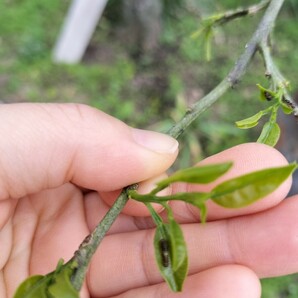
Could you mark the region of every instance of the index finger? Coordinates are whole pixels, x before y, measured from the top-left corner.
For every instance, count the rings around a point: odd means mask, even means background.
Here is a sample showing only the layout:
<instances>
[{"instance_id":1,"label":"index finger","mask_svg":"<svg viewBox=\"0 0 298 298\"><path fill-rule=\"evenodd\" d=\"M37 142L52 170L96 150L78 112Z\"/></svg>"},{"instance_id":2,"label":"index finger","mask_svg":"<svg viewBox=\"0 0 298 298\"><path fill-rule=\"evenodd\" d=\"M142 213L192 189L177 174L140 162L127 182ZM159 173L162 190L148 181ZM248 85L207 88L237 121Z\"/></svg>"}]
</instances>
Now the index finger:
<instances>
[{"instance_id":1,"label":"index finger","mask_svg":"<svg viewBox=\"0 0 298 298\"><path fill-rule=\"evenodd\" d=\"M18 198L47 189L59 187L67 182L71 182L81 187L101 191L110 191L122 188L136 182L147 179L164 171L174 162L178 152L178 144L176 140L165 135L153 132L135 129L117 119L98 110L84 105L74 104L25 104L0 105L0 128L1 132L0 147L0 200L11 198Z\"/></svg>"}]
</instances>

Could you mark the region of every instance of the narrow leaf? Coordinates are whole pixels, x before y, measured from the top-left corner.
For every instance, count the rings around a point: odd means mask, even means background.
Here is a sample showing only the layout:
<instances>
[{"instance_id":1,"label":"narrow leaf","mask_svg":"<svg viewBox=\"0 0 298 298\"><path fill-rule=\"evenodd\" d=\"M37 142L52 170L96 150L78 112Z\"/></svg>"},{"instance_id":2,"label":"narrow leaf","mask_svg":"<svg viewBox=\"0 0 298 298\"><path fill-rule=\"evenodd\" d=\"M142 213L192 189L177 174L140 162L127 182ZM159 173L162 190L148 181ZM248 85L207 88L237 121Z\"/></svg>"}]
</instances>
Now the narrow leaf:
<instances>
[{"instance_id":1,"label":"narrow leaf","mask_svg":"<svg viewBox=\"0 0 298 298\"><path fill-rule=\"evenodd\" d=\"M260 93L260 98L263 100L271 101L272 99L276 99L278 95L274 92L261 86L260 84L257 84L258 89L259 87Z\"/></svg>"},{"instance_id":2,"label":"narrow leaf","mask_svg":"<svg viewBox=\"0 0 298 298\"><path fill-rule=\"evenodd\" d=\"M181 265L183 265L183 264L187 258L187 254L186 243L185 244L183 233L180 227L180 226L175 220L170 210L168 210L168 219L169 223L165 225L168 227L168 231L170 236L172 251L171 260L172 266L174 271L180 270Z\"/></svg>"},{"instance_id":3,"label":"narrow leaf","mask_svg":"<svg viewBox=\"0 0 298 298\"><path fill-rule=\"evenodd\" d=\"M158 225L156 231L154 241L155 254L158 266L161 273L163 277L170 287L172 291L177 292L182 290L183 283L187 275L188 269L188 261L186 245L184 239L182 231L178 223L174 219L168 207L168 217L169 223L167 224L162 223Z\"/></svg>"},{"instance_id":4,"label":"narrow leaf","mask_svg":"<svg viewBox=\"0 0 298 298\"><path fill-rule=\"evenodd\" d=\"M37 275L33 275L35 276L31 276L21 283L17 289L13 297L16 298L48 298L47 291L47 287L50 281L51 280L45 277L47 276Z\"/></svg>"},{"instance_id":5,"label":"narrow leaf","mask_svg":"<svg viewBox=\"0 0 298 298\"><path fill-rule=\"evenodd\" d=\"M73 298L78 298L79 294L73 287L70 281L71 276L76 267L76 262L69 262L64 265L60 260L56 269L56 270L44 276L40 275L31 276L21 283L13 297L16 298L54 298L58 297Z\"/></svg>"},{"instance_id":6,"label":"narrow leaf","mask_svg":"<svg viewBox=\"0 0 298 298\"><path fill-rule=\"evenodd\" d=\"M205 27L201 27L201 28L191 34L190 38L193 39L197 39L206 29Z\"/></svg>"},{"instance_id":7,"label":"narrow leaf","mask_svg":"<svg viewBox=\"0 0 298 298\"><path fill-rule=\"evenodd\" d=\"M258 122L264 114L264 113L265 112L261 111L256 114L248 118L235 122L236 126L241 129L248 129L254 127L258 124Z\"/></svg>"},{"instance_id":8,"label":"narrow leaf","mask_svg":"<svg viewBox=\"0 0 298 298\"><path fill-rule=\"evenodd\" d=\"M171 264L170 255L171 254L170 239L167 229L164 224L162 225L157 226L155 234L154 241L155 256L159 270L164 279L168 284L172 291L177 292L178 290L178 286L175 279ZM168 247L166 251L165 250L161 248L161 243L166 241Z\"/></svg>"},{"instance_id":9,"label":"narrow leaf","mask_svg":"<svg viewBox=\"0 0 298 298\"><path fill-rule=\"evenodd\" d=\"M287 104L287 103L282 100L280 101L282 109L285 114L289 114L293 113L294 109Z\"/></svg>"},{"instance_id":10,"label":"narrow leaf","mask_svg":"<svg viewBox=\"0 0 298 298\"><path fill-rule=\"evenodd\" d=\"M206 184L212 182L225 173L231 168L232 164L231 162L226 162L228 163L215 164L193 167L182 170L176 172L171 176L157 183L157 189L160 190L165 188L172 183L177 182L186 182L191 183ZM154 189L151 193L157 193Z\"/></svg>"},{"instance_id":11,"label":"narrow leaf","mask_svg":"<svg viewBox=\"0 0 298 298\"><path fill-rule=\"evenodd\" d=\"M279 187L291 174L298 166L295 164L291 164L283 167L272 168L254 172L235 178L231 179L220 184L213 189L211 193L211 199L216 203L224 207L231 208L238 208L246 206L262 198L271 193Z\"/></svg>"},{"instance_id":12,"label":"narrow leaf","mask_svg":"<svg viewBox=\"0 0 298 298\"><path fill-rule=\"evenodd\" d=\"M265 123L265 124L259 137L257 141L259 143L263 143L268 145L274 147L278 141L280 136L280 129L277 123L269 121L270 122Z\"/></svg>"},{"instance_id":13,"label":"narrow leaf","mask_svg":"<svg viewBox=\"0 0 298 298\"><path fill-rule=\"evenodd\" d=\"M211 59L211 44L213 33L213 29L211 25L206 31L205 38L205 49L206 57L206 61L210 61Z\"/></svg>"},{"instance_id":14,"label":"narrow leaf","mask_svg":"<svg viewBox=\"0 0 298 298\"><path fill-rule=\"evenodd\" d=\"M73 298L79 298L79 294L78 291L76 291L71 282L71 277L74 271L77 266L76 262L70 262L61 267L57 273L57 269L54 274L54 280L51 284L48 289L49 293L54 297Z\"/></svg>"}]
</instances>

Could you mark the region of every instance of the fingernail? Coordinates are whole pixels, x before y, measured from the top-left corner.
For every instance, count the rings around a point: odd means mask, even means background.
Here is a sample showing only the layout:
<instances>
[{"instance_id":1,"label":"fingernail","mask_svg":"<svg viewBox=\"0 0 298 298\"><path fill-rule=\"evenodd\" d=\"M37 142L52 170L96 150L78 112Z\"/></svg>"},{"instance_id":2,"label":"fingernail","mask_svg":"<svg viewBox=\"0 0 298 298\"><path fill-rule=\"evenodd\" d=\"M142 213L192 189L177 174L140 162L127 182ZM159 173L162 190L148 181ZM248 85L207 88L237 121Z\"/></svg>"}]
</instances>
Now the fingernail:
<instances>
[{"instance_id":1,"label":"fingernail","mask_svg":"<svg viewBox=\"0 0 298 298\"><path fill-rule=\"evenodd\" d=\"M132 130L132 134L135 141L140 145L147 148L147 149L160 153L174 153L177 149L179 145L179 143L175 139L167 135L160 133L152 131L137 129L133 128Z\"/></svg>"}]
</instances>

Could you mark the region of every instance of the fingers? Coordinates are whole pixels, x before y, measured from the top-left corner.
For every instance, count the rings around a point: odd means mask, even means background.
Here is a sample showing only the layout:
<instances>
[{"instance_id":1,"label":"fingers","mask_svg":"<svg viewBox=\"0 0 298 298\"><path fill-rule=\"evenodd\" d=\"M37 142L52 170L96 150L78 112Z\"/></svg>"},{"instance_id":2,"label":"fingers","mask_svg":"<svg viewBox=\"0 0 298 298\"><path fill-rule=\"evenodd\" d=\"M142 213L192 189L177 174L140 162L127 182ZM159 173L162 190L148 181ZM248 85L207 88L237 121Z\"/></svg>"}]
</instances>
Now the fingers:
<instances>
[{"instance_id":1,"label":"fingers","mask_svg":"<svg viewBox=\"0 0 298 298\"><path fill-rule=\"evenodd\" d=\"M220 163L230 161L234 162L232 168L224 175L214 182L207 185L188 184L175 184L173 192L180 192L184 191L193 192L208 192L221 182L251 172L272 167L285 166L287 162L283 155L273 148L259 143L249 143L236 146L217 154L207 158L198 164L205 164ZM284 199L290 189L292 180L290 177L277 189L266 197L258 201L253 204L243 208L231 209L221 207L209 200L207 204L208 210L208 220L220 219L258 212L270 208L274 206ZM198 211L195 207L179 202L173 202L172 204L176 217L182 222L192 222L198 219Z\"/></svg>"},{"instance_id":2,"label":"fingers","mask_svg":"<svg viewBox=\"0 0 298 298\"><path fill-rule=\"evenodd\" d=\"M185 236L188 240L189 245L188 249L190 256L190 273L192 273L209 268L214 266L226 264L240 264L249 267L260 277L268 277L289 274L297 271L298 267L297 248L298 250L297 234L298 224L297 220L298 204L298 195L283 201L277 206L257 214L249 215L208 223L204 226L191 225L185 229ZM196 232L199 237L194 237Z\"/></svg>"},{"instance_id":3,"label":"fingers","mask_svg":"<svg viewBox=\"0 0 298 298\"><path fill-rule=\"evenodd\" d=\"M297 220L298 204L298 194L283 201L280 205L258 215L257 214L250 216L235 218L228 229L228 232L231 237L230 240L231 246L230 250L233 251L233 257L235 262L243 264L251 268L261 277L269 277L290 274L298 271L298 264L297 251L298 247L297 236L298 224Z\"/></svg>"},{"instance_id":4,"label":"fingers","mask_svg":"<svg viewBox=\"0 0 298 298\"><path fill-rule=\"evenodd\" d=\"M283 155L273 148L259 143L250 143L236 146L206 159L198 164L222 163L229 161L233 161L233 167L223 176L213 183L206 185L189 184L181 183L174 184L172 189L166 189L163 195L169 195L171 190L173 193L180 192L208 192L222 181L254 171L260 170L266 168L286 165L287 162ZM250 206L239 209L229 209L221 207L210 201L207 202L208 210L208 220L213 220L257 212L271 207L277 204L285 197L289 190L291 185L291 177L286 182L281 185L277 190L270 195L270 199L264 198ZM197 208L183 202L174 201L170 203L172 207L177 219L182 223L194 222L199 220L199 213ZM134 216L149 216L148 211L144 204L130 200L124 209L124 213ZM140 184L138 191L141 193L147 193L153 189L154 185L164 177L160 175ZM116 192L101 193L100 196L107 204L111 205L118 195L120 191Z\"/></svg>"},{"instance_id":5,"label":"fingers","mask_svg":"<svg viewBox=\"0 0 298 298\"><path fill-rule=\"evenodd\" d=\"M13 208L15 205L17 203L11 200L2 200L4 201L0 201L0 232L5 225L10 216L13 211Z\"/></svg>"},{"instance_id":6,"label":"fingers","mask_svg":"<svg viewBox=\"0 0 298 298\"><path fill-rule=\"evenodd\" d=\"M223 181L255 171L267 168L282 166L286 165L287 161L282 154L272 147L257 143L249 143L236 146L217 154L207 158L198 164L204 164L221 163L229 161L233 161L233 166L227 173L212 183L205 185L179 183L173 184L172 193L181 192L209 192L217 185ZM232 209L224 208L215 204L210 199L207 203L208 211L208 221L212 220L226 218L258 212L270 208L278 203L285 198L291 186L292 180L290 176L282 185L271 194L249 206L242 208ZM187 223L199 221L199 213L196 207L177 201L169 203L173 209L175 216L180 223ZM125 213L134 216L148 216L149 214L143 204L131 200L125 208ZM145 188L142 184L139 190L142 194L148 192L153 188L155 183L164 177L160 176L146 182ZM101 198L110 205L114 201L118 193L101 193ZM171 189L167 189L164 195L168 195Z\"/></svg>"},{"instance_id":7,"label":"fingers","mask_svg":"<svg viewBox=\"0 0 298 298\"><path fill-rule=\"evenodd\" d=\"M246 298L259 298L261 293L260 283L256 275L250 270L248 268L237 265L228 265L224 266L216 267L188 277L184 285L182 293L172 293L166 283L162 283L154 285L131 290L117 296L119 298L126 298L139 297L154 298L158 297L169 298L186 298L193 297L208 298L212 297L221 298L239 298L237 297Z\"/></svg>"},{"instance_id":8,"label":"fingers","mask_svg":"<svg viewBox=\"0 0 298 298\"><path fill-rule=\"evenodd\" d=\"M120 121L99 111L83 105L60 104L16 104L14 105L2 105L0 109L1 124L0 159L0 199L11 197L20 197L43 189L56 187L66 182L71 181L85 188L106 191L118 189L135 182L141 181L164 172L175 160L178 146L175 140L162 134L130 128Z\"/></svg>"},{"instance_id":9,"label":"fingers","mask_svg":"<svg viewBox=\"0 0 298 298\"><path fill-rule=\"evenodd\" d=\"M182 225L184 234L187 244L189 256L189 274L193 275L217 266L232 264L241 264L253 270L260 277L266 277L294 273L298 268L298 260L297 253L298 247L297 236L298 224L297 220L298 206L298 196L287 199L275 207L258 214L244 216L218 221L211 222L204 225L198 224L192 224ZM88 284L91 291L96 295L115 295L129 290L136 287L142 287L163 282L154 260L153 242L154 230L143 230L129 233L110 235L104 238L99 251L95 254L90 268Z\"/></svg>"},{"instance_id":10,"label":"fingers","mask_svg":"<svg viewBox=\"0 0 298 298\"><path fill-rule=\"evenodd\" d=\"M254 171L266 168L286 165L287 163L283 155L273 148L268 146L256 143L250 143L237 146L210 157L199 164L220 163L233 160L233 167L222 177L213 183L206 185L201 185L180 183L174 184L172 189L166 189L164 195L170 195L169 191L176 192L183 192L188 191L192 192L209 191L219 183L225 180ZM273 207L285 198L290 188L292 179L288 178L281 186L268 196L249 206L243 208L233 209L222 208L211 201L207 201L208 211L208 221L212 220L226 218L258 212ZM199 222L199 213L197 208L183 202L174 201L170 203L176 218L181 223ZM91 199L86 202L86 209L89 210L88 215L89 226L93 228L104 215L107 209L102 203L96 194L93 194ZM125 213L134 216L149 216L148 211L144 204L130 200L124 210ZM142 194L148 192L153 188L155 183L164 177L159 176L142 183L139 190ZM145 228L152 225L151 218L145 219L133 219L134 225L129 225L131 229L136 229L136 226ZM104 201L110 205L116 198L119 192L109 192L107 193L101 193L100 196ZM128 225L119 224L118 231L114 225L113 230L116 232L124 232Z\"/></svg>"}]
</instances>

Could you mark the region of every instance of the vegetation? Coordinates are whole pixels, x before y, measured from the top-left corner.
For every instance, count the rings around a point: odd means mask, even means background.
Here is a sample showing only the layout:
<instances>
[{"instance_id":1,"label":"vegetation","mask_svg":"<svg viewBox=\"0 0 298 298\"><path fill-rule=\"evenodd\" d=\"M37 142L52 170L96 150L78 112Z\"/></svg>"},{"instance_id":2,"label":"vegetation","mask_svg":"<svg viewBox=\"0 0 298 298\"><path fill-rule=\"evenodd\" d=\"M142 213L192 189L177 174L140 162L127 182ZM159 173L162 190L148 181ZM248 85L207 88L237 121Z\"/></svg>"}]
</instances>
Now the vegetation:
<instances>
[{"instance_id":1,"label":"vegetation","mask_svg":"<svg viewBox=\"0 0 298 298\"><path fill-rule=\"evenodd\" d=\"M109 11L115 9L112 4L98 26L82 63L77 65L54 65L51 60L51 52L70 1L46 0L42 1L32 0L19 1L8 0L0 2L0 99L6 102L37 101L54 102L78 102L90 104L132 125L165 131L184 114L186 108L213 88L226 75L238 56L242 52L260 17L253 15L254 21L247 19L237 20L237 31L234 23L227 24L215 31L211 61L206 62L204 47L200 39L192 39L191 35L198 30L200 20L203 15L236 7L239 3L235 0L217 1L202 1L203 5L198 14L189 12L183 1L175 1L176 6L165 16L160 48L150 55L143 53L136 58L126 46L117 22L111 18ZM195 123L181 142L185 147L182 151L177 168L188 166L195 161L238 143L250 140L256 140L260 130L239 131L232 123L267 107L266 103L258 101L259 91L255 85L256 81L266 85L262 60L257 57L241 84L241 90L230 90L211 111L207 112ZM287 78L295 78L298 55L296 50L298 39L296 32L298 8L294 1L287 1L277 22L274 38L274 50L277 63ZM263 297L294 297L298 290L296 283L297 276L263 281ZM291 81L293 93L298 89L296 81ZM244 1L245 6L255 1Z\"/></svg>"}]
</instances>

